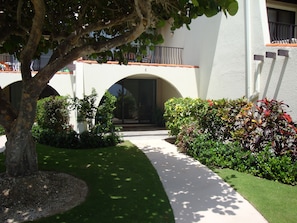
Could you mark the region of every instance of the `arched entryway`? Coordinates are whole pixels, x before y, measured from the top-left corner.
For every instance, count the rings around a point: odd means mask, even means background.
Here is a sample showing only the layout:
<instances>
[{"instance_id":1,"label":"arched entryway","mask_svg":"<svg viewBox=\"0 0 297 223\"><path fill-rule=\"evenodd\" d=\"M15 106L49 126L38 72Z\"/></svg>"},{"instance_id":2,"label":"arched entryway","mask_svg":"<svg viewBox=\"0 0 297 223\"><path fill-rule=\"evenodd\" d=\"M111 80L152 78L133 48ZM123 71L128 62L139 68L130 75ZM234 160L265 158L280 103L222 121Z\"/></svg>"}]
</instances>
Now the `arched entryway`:
<instances>
[{"instance_id":1,"label":"arched entryway","mask_svg":"<svg viewBox=\"0 0 297 223\"><path fill-rule=\"evenodd\" d=\"M8 101L10 101L14 108L17 109L19 108L21 97L22 82L21 81L17 81L7 86L3 89L4 94ZM40 99L43 98L48 97L52 95L58 96L59 94L55 89L48 85L47 85L45 89L42 92L39 97Z\"/></svg>"},{"instance_id":2,"label":"arched entryway","mask_svg":"<svg viewBox=\"0 0 297 223\"><path fill-rule=\"evenodd\" d=\"M154 121L154 113L156 109L156 79L123 79L112 86L109 90L110 93L117 97L117 100L115 114L115 120L119 123L127 124L138 123L147 123L152 124Z\"/></svg>"},{"instance_id":3,"label":"arched entryway","mask_svg":"<svg viewBox=\"0 0 297 223\"><path fill-rule=\"evenodd\" d=\"M160 120L163 118L164 104L165 101L172 97L180 97L180 94L174 87L164 80L153 76L148 76L144 77L140 75L136 75L131 77L123 79L117 82L107 90L117 98L114 123L119 124L155 124L160 125Z\"/></svg>"}]
</instances>

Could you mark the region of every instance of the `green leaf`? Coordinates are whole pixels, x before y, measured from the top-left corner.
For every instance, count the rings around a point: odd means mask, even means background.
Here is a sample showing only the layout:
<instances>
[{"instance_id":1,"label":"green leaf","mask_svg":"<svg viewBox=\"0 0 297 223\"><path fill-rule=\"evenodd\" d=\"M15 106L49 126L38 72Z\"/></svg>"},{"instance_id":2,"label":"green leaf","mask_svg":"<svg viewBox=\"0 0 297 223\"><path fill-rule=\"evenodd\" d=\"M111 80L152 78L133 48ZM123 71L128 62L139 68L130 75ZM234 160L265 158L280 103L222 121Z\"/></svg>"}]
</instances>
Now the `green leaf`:
<instances>
[{"instance_id":1,"label":"green leaf","mask_svg":"<svg viewBox=\"0 0 297 223\"><path fill-rule=\"evenodd\" d=\"M198 0L192 0L193 5L197 7L199 6L199 4Z\"/></svg>"},{"instance_id":2,"label":"green leaf","mask_svg":"<svg viewBox=\"0 0 297 223\"><path fill-rule=\"evenodd\" d=\"M156 25L157 28L160 28L165 26L166 22L165 20L159 20L157 24Z\"/></svg>"},{"instance_id":3,"label":"green leaf","mask_svg":"<svg viewBox=\"0 0 297 223\"><path fill-rule=\"evenodd\" d=\"M238 9L238 2L234 1L236 2L232 2L228 7L227 10L230 15L233 16L237 13Z\"/></svg>"}]
</instances>

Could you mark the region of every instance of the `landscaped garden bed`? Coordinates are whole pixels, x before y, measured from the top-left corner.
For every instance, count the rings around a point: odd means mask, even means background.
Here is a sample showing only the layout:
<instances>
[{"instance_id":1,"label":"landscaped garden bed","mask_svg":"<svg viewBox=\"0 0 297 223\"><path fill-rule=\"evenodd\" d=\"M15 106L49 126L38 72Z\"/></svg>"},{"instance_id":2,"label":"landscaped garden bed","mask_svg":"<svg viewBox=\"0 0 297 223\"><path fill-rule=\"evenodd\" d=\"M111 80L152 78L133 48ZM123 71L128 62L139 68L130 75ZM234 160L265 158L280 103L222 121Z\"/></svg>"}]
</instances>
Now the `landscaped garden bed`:
<instances>
[{"instance_id":1,"label":"landscaped garden bed","mask_svg":"<svg viewBox=\"0 0 297 223\"><path fill-rule=\"evenodd\" d=\"M281 102L274 100L263 99L254 104L245 100L244 98L236 100L208 100L183 98L175 98L165 102L165 117L167 120L167 127L173 135L177 137L176 143L180 151L189 154L211 168L228 168L247 173L271 180L293 185L297 184L297 129L295 124L290 116L284 109L288 106Z\"/></svg>"}]
</instances>

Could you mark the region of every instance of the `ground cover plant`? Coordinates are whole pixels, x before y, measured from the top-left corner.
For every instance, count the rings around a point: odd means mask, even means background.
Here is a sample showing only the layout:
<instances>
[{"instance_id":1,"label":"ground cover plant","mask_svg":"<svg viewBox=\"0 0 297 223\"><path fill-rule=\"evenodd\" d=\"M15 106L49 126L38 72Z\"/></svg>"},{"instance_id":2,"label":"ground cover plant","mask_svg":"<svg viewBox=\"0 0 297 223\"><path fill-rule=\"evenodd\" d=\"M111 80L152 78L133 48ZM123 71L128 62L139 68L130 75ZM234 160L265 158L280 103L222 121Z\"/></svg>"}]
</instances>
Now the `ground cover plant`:
<instances>
[{"instance_id":1,"label":"ground cover plant","mask_svg":"<svg viewBox=\"0 0 297 223\"><path fill-rule=\"evenodd\" d=\"M297 187L295 186L286 185L281 183L255 177L251 175L228 169L217 169L216 171L220 176L252 204L265 218L269 223L282 223L295 222L297 218L297 214L296 210L297 204Z\"/></svg>"},{"instance_id":2,"label":"ground cover plant","mask_svg":"<svg viewBox=\"0 0 297 223\"><path fill-rule=\"evenodd\" d=\"M89 193L85 202L71 210L66 212L36 221L41 223L50 222L79 223L83 222L94 223L100 222L105 223L114 222L118 223L123 222L142 223L153 222L157 223L162 222L174 222L173 213L166 194L156 171L144 154L131 143L126 142L114 147L110 147L95 149L75 150L56 148L38 144L37 149L39 160L39 168L43 171L54 171L67 173L85 181L89 188ZM0 172L5 172L4 161L4 156L0 153Z\"/></svg>"}]
</instances>

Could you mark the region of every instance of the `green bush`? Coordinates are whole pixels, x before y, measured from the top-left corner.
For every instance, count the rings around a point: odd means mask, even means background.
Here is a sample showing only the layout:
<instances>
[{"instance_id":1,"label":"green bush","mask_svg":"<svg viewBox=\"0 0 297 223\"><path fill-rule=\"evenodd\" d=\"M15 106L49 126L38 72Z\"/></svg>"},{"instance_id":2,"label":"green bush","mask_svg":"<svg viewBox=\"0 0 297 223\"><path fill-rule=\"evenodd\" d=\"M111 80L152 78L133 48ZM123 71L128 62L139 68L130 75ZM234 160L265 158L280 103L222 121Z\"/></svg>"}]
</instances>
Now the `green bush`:
<instances>
[{"instance_id":1,"label":"green bush","mask_svg":"<svg viewBox=\"0 0 297 223\"><path fill-rule=\"evenodd\" d=\"M54 131L56 130L46 128L46 129L42 128L38 125L34 125L32 128L32 134L36 141L39 143L59 148L80 148L79 136L78 135L75 131L70 129L58 132Z\"/></svg>"},{"instance_id":2,"label":"green bush","mask_svg":"<svg viewBox=\"0 0 297 223\"><path fill-rule=\"evenodd\" d=\"M283 182L281 183L296 185L297 183L297 162L294 162L289 155L277 156L274 153L269 147L257 153L254 153L248 150L243 149L238 143L225 143L218 141L210 140L208 135L204 134L199 134L190 144L186 154L188 154L201 162L211 168L228 168L247 173L263 178L276 181Z\"/></svg>"},{"instance_id":3,"label":"green bush","mask_svg":"<svg viewBox=\"0 0 297 223\"><path fill-rule=\"evenodd\" d=\"M183 126L196 121L196 125L200 130L200 132L206 133L210 135L213 139L222 140L222 141L230 139L231 135L230 133L234 130L234 125L237 119L238 114L243 110L250 109L252 103L248 103L246 99L243 98L234 100L221 99L219 100L208 100L185 98L173 98L165 102L165 110L164 117L166 121L166 126L170 131L171 135L177 136L180 132L182 130Z\"/></svg>"},{"instance_id":4,"label":"green bush","mask_svg":"<svg viewBox=\"0 0 297 223\"><path fill-rule=\"evenodd\" d=\"M199 123L198 117L204 117L207 115L208 107L208 103L201 99L181 98L172 98L165 102L165 107L164 118L166 121L166 127L170 130L170 134L176 137L181 130L184 125L197 121Z\"/></svg>"},{"instance_id":5,"label":"green bush","mask_svg":"<svg viewBox=\"0 0 297 223\"><path fill-rule=\"evenodd\" d=\"M59 96L51 96L39 100L37 104L36 121L37 125L41 127L39 128L46 129L51 129L57 132L63 132L64 130L69 128L69 112L68 108L69 106L68 99L67 97Z\"/></svg>"},{"instance_id":6,"label":"green bush","mask_svg":"<svg viewBox=\"0 0 297 223\"><path fill-rule=\"evenodd\" d=\"M100 135L92 132L86 131L79 135L80 141L79 147L82 148L96 148L101 147L114 146L120 142L121 141L119 136L116 134L109 133L109 134Z\"/></svg>"},{"instance_id":7,"label":"green bush","mask_svg":"<svg viewBox=\"0 0 297 223\"><path fill-rule=\"evenodd\" d=\"M173 98L165 103L165 117L167 121L166 125L173 135L177 134L177 139L176 143L180 152L185 152L198 159L203 163L211 167L229 168L244 172L250 173L256 176L289 184L296 184L297 174L297 128L290 115L285 112L286 105L282 102L265 99L258 101L255 105L246 101L245 99L232 100L220 99L222 100L180 99Z\"/></svg>"},{"instance_id":8,"label":"green bush","mask_svg":"<svg viewBox=\"0 0 297 223\"><path fill-rule=\"evenodd\" d=\"M51 97L38 101L37 116L36 118L37 122L32 128L32 135L39 143L61 148L96 148L106 146L113 146L121 141L119 136L117 133L118 129L113 125L112 121L116 98L109 93L106 92L104 97L98 108L94 107L96 92L93 90L91 95L87 96L80 100L76 99L72 99L76 103L74 107L78 109L82 118L89 123L90 130L84 132L79 135L69 126L68 121L69 121L68 100L66 97ZM98 110L96 122L96 125L92 127L91 123L95 116L95 111Z\"/></svg>"},{"instance_id":9,"label":"green bush","mask_svg":"<svg viewBox=\"0 0 297 223\"><path fill-rule=\"evenodd\" d=\"M96 115L95 124L95 129L96 133L100 134L111 133L109 132L114 132L116 129L112 121L114 117L114 111L116 107L115 105L117 98L111 94L107 91L106 91L98 107Z\"/></svg>"},{"instance_id":10,"label":"green bush","mask_svg":"<svg viewBox=\"0 0 297 223\"><path fill-rule=\"evenodd\" d=\"M261 151L269 145L276 155L280 156L288 152L292 158L297 161L297 131L296 124L292 122L290 115L285 112L284 107L288 106L281 102L265 99L258 101L256 105L248 102L244 99L230 100L223 99L219 100L206 100L185 98L185 99L177 98L169 99L165 104L166 111L164 115L167 121L165 126L170 130L171 134L176 136L182 144L182 136L178 137L178 133L185 136L185 132L181 133L184 127L189 129L188 124L195 123L195 127L199 133L208 133L211 139L223 141L238 141L244 148L253 152Z\"/></svg>"}]
</instances>

